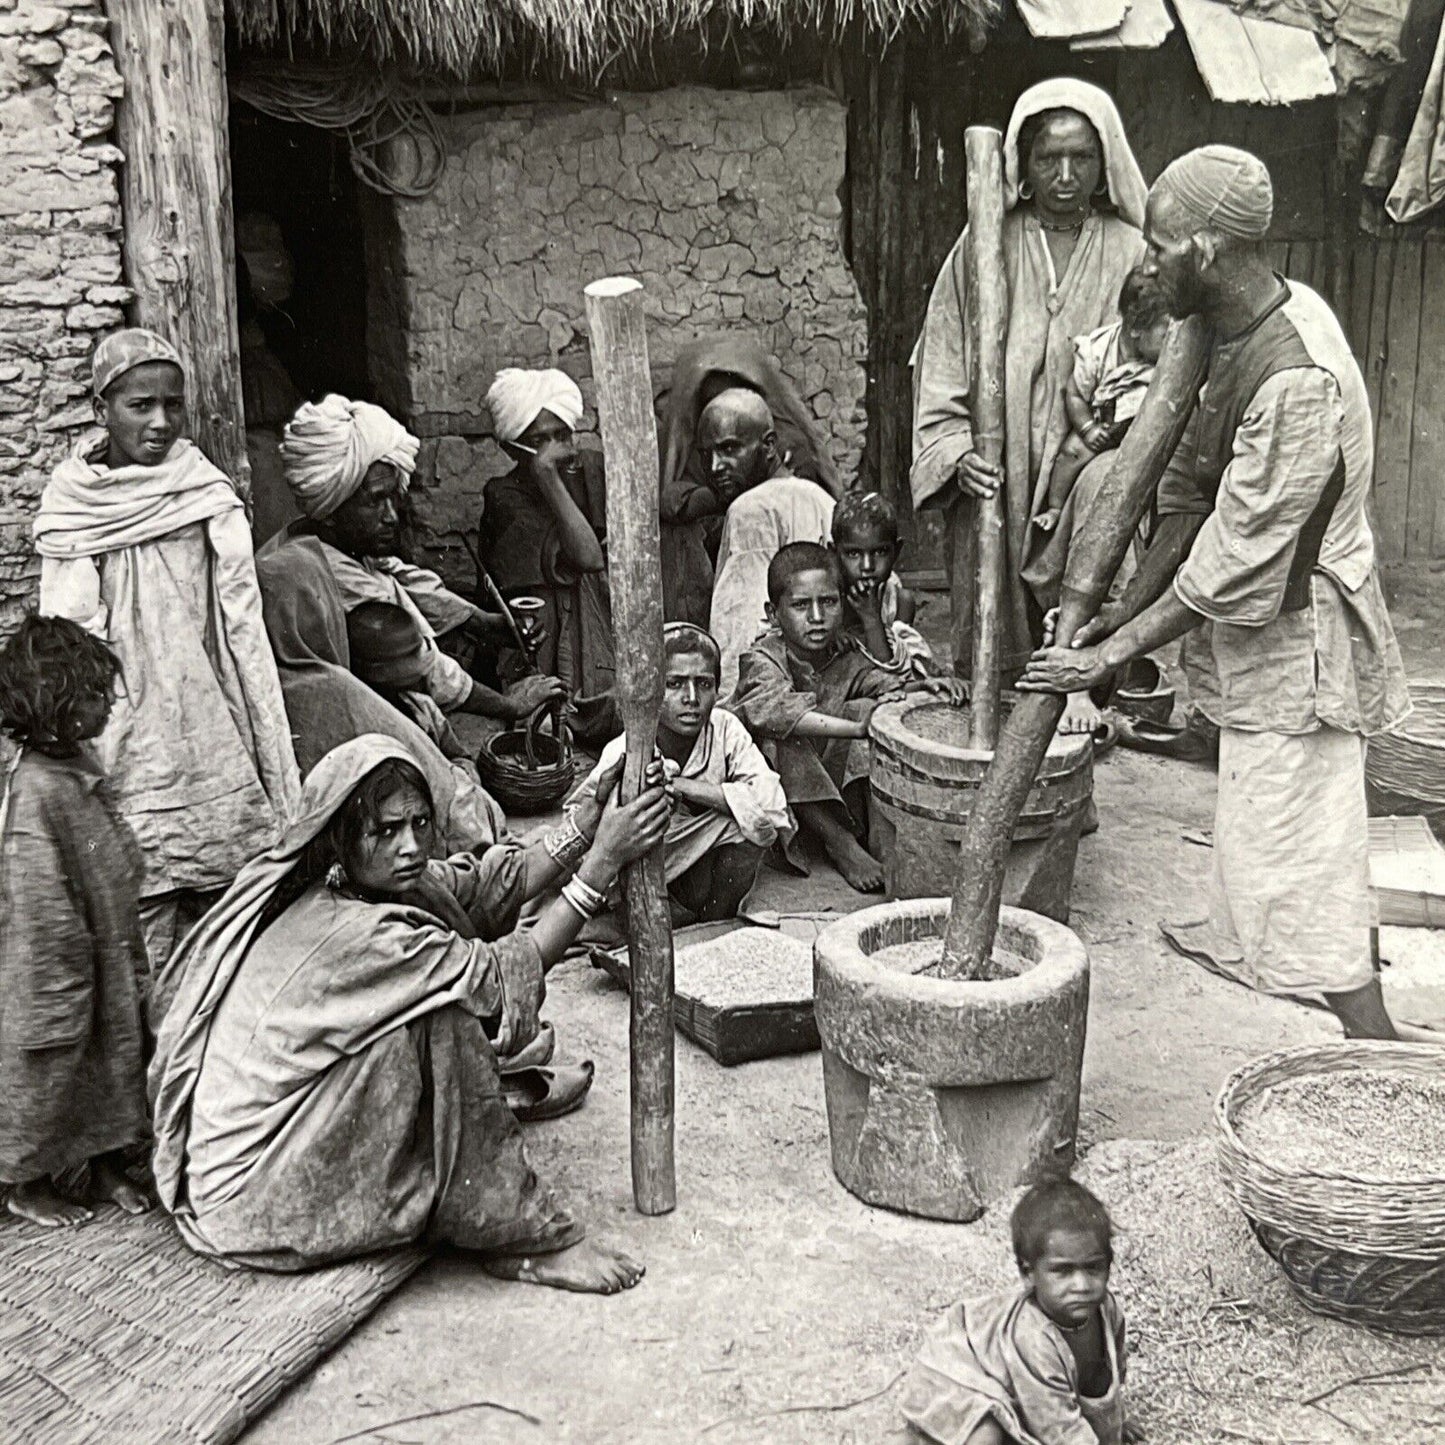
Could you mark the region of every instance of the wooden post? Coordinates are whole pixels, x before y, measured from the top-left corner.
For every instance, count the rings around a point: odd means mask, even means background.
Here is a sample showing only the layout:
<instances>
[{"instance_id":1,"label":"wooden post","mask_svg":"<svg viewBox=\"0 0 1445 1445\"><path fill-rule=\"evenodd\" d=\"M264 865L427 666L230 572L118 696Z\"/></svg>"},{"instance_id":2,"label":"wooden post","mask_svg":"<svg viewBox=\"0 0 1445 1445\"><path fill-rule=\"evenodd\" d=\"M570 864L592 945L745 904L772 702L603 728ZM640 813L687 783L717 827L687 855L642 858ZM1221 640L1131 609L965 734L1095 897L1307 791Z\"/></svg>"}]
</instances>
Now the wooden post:
<instances>
[{"instance_id":1,"label":"wooden post","mask_svg":"<svg viewBox=\"0 0 1445 1445\"><path fill-rule=\"evenodd\" d=\"M1097 613L1195 405L1203 381L1208 350L1208 334L1201 319L1193 318L1172 326L1147 395L1120 448L1110 473L1072 537L1056 629L1056 645L1067 645L1080 627ZM1001 903L1004 873L1014 827L1061 717L1066 700L1057 694L1022 693L1003 729L963 837L940 973L952 978L976 978L991 955Z\"/></svg>"},{"instance_id":2,"label":"wooden post","mask_svg":"<svg viewBox=\"0 0 1445 1445\"><path fill-rule=\"evenodd\" d=\"M966 186L968 201L968 228L965 254L971 338L973 447L985 461L1001 467L1004 453L1005 408L1005 352L1008 330L1008 290L1003 241L1005 207L1001 134L991 127L973 126L965 131ZM970 725L970 743L975 749L992 750L997 742L1000 692L1000 610L1005 564L1005 501L1002 487L992 498L975 502L977 538Z\"/></svg>"},{"instance_id":3,"label":"wooden post","mask_svg":"<svg viewBox=\"0 0 1445 1445\"><path fill-rule=\"evenodd\" d=\"M124 216L123 252L128 283L135 292L133 323L157 331L176 346L186 364L190 425L195 441L247 499L250 491L241 384L222 0L107 0L115 56L125 89L117 114L118 141L125 156L122 184Z\"/></svg>"},{"instance_id":4,"label":"wooden post","mask_svg":"<svg viewBox=\"0 0 1445 1445\"><path fill-rule=\"evenodd\" d=\"M617 705L628 739L621 791L624 801L638 796L647 764L653 757L664 683L658 453L641 284L630 278L610 278L587 285L584 294L607 475L608 572L615 644ZM636 1208L650 1216L670 1212L676 1203L673 1145L674 1097L674 1010L673 947L662 845L628 868L624 877L631 977L630 1061L632 1178Z\"/></svg>"}]
</instances>

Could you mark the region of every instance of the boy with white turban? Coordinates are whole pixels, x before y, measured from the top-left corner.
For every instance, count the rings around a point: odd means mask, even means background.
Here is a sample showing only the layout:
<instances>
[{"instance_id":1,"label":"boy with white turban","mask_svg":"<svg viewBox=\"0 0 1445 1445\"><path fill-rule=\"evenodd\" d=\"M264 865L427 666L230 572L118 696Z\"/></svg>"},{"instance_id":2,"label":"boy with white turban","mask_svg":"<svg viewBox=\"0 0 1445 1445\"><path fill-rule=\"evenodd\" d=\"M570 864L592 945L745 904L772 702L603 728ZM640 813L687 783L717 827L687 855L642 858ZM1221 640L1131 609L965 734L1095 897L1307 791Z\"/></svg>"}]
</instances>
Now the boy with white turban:
<instances>
[{"instance_id":1,"label":"boy with white turban","mask_svg":"<svg viewBox=\"0 0 1445 1445\"><path fill-rule=\"evenodd\" d=\"M606 529L605 489L601 453L579 450L574 434L585 407L577 384L562 371L507 368L499 372L486 397L498 443L515 465L512 472L487 483L479 529L481 558L505 597L534 596L543 600L545 636L537 665L557 674L568 689L574 710L572 729L583 742L597 746L617 735L620 725L614 704L615 664L604 545Z\"/></svg>"},{"instance_id":2,"label":"boy with white turban","mask_svg":"<svg viewBox=\"0 0 1445 1445\"><path fill-rule=\"evenodd\" d=\"M1161 281L1176 315L1202 314L1216 337L1200 405L1159 490L1159 526L1126 596L1066 647L1036 652L1020 687L1069 693L1093 686L1126 662L1187 634L1191 690L1221 735L1210 918L1163 929L1172 947L1214 971L1274 994L1321 998L1353 1037L1396 1038L1373 965L1363 758L1365 738L1397 724L1410 706L1400 657L1383 598L1366 507L1372 481L1373 437L1366 389L1338 321L1316 292L1272 272L1259 247L1272 218L1269 172L1255 156L1229 147L1208 145L1166 167L1148 198L1144 271Z\"/></svg>"},{"instance_id":3,"label":"boy with white turban","mask_svg":"<svg viewBox=\"0 0 1445 1445\"><path fill-rule=\"evenodd\" d=\"M141 920L153 973L166 963L174 943L250 857L270 846L299 797L299 779L277 673L264 628L249 530L241 499L226 477L185 437L185 373L175 348L151 331L127 328L102 340L91 367L98 431L85 435L45 488L33 534L41 562L41 612L74 620L105 641L121 661L123 687L94 749L142 854Z\"/></svg>"},{"instance_id":4,"label":"boy with white turban","mask_svg":"<svg viewBox=\"0 0 1445 1445\"><path fill-rule=\"evenodd\" d=\"M299 536L317 537L347 612L370 600L399 606L412 616L425 640L428 693L441 709L514 720L561 691L556 678L528 678L504 697L479 682L437 645L437 637L458 630L490 649L507 634L501 617L485 612L446 587L436 572L412 565L395 554L400 540L400 506L415 467L420 442L380 407L331 394L318 403L303 403L284 430L281 451L285 480L304 519L285 528L261 550L268 556Z\"/></svg>"}]
</instances>

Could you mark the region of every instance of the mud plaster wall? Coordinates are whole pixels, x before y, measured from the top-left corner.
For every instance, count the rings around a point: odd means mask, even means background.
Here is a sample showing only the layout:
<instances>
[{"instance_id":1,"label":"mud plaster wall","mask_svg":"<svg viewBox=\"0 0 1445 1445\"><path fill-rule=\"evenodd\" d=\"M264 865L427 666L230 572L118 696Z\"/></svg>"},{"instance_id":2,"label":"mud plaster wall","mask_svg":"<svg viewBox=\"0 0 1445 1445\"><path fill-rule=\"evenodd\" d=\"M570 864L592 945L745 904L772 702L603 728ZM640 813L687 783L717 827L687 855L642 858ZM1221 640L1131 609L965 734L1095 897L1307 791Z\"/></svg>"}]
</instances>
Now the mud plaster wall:
<instances>
[{"instance_id":1,"label":"mud plaster wall","mask_svg":"<svg viewBox=\"0 0 1445 1445\"><path fill-rule=\"evenodd\" d=\"M491 434L482 399L496 370L506 365L559 366L578 380L588 405L586 445L599 445L581 289L593 279L620 272L636 276L646 285L655 391L667 385L677 349L699 336L731 328L752 333L775 354L820 423L845 478L855 474L863 441L867 316L842 252L840 186L845 175L846 107L822 88L758 94L680 87L653 94L618 94L610 102L513 105L442 120L449 156L442 183L425 201L373 202L368 229L370 367L375 388L426 440L414 494L422 546L444 569L471 580L466 554L446 546L447 531L475 531L486 480L509 469Z\"/></svg>"},{"instance_id":2,"label":"mud plaster wall","mask_svg":"<svg viewBox=\"0 0 1445 1445\"><path fill-rule=\"evenodd\" d=\"M92 419L88 401L89 357L98 336L120 325L130 293L121 285L120 204L115 166L121 155L108 141L121 84L106 36L108 24L100 4L87 0L0 0L0 638L7 636L36 592L39 568L29 539L35 510L48 473Z\"/></svg>"}]
</instances>

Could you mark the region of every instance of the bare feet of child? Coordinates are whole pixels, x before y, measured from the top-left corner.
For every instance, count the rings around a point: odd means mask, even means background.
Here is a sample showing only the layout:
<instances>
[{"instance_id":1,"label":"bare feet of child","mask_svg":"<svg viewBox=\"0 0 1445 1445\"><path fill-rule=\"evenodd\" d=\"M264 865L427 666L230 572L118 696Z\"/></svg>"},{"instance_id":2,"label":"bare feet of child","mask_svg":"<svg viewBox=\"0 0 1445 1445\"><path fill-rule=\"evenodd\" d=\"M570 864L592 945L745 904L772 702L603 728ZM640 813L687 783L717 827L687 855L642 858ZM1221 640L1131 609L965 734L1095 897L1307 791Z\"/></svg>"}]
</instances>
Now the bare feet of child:
<instances>
[{"instance_id":1,"label":"bare feet of child","mask_svg":"<svg viewBox=\"0 0 1445 1445\"><path fill-rule=\"evenodd\" d=\"M12 1215L49 1228L71 1226L93 1218L92 1212L83 1205L67 1199L59 1193L48 1177L14 1186L7 1197L6 1206Z\"/></svg>"},{"instance_id":2,"label":"bare feet of child","mask_svg":"<svg viewBox=\"0 0 1445 1445\"><path fill-rule=\"evenodd\" d=\"M824 839L824 846L831 862L851 888L862 893L874 893L883 891L884 882L882 865L850 834L844 832L839 836Z\"/></svg>"},{"instance_id":3,"label":"bare feet of child","mask_svg":"<svg viewBox=\"0 0 1445 1445\"><path fill-rule=\"evenodd\" d=\"M115 1160L105 1157L92 1160L90 1194L94 1200L115 1203L127 1214L138 1215L149 1211L156 1203L147 1191L133 1182Z\"/></svg>"},{"instance_id":4,"label":"bare feet of child","mask_svg":"<svg viewBox=\"0 0 1445 1445\"><path fill-rule=\"evenodd\" d=\"M1048 509L1036 515L1032 524L1038 529L1044 532L1051 532L1057 525L1060 514L1060 509Z\"/></svg>"},{"instance_id":5,"label":"bare feet of child","mask_svg":"<svg viewBox=\"0 0 1445 1445\"><path fill-rule=\"evenodd\" d=\"M511 1256L486 1258L482 1266L495 1277L537 1284L571 1291L609 1295L634 1287L645 1274L645 1267L622 1252L586 1239L576 1245L556 1252L523 1257Z\"/></svg>"},{"instance_id":6,"label":"bare feet of child","mask_svg":"<svg viewBox=\"0 0 1445 1445\"><path fill-rule=\"evenodd\" d=\"M1057 733L1067 735L1092 734L1102 723L1102 714L1087 692L1068 694L1064 711L1057 729Z\"/></svg>"}]
</instances>

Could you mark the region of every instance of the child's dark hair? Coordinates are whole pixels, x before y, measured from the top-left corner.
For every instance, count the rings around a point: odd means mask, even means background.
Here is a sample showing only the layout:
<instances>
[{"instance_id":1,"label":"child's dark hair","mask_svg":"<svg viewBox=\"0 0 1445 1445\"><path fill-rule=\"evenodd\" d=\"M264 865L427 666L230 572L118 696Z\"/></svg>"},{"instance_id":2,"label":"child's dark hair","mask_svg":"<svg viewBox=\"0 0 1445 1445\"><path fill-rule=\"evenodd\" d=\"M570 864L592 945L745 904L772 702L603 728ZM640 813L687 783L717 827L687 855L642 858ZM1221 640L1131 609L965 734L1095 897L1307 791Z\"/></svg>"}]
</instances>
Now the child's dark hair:
<instances>
[{"instance_id":1,"label":"child's dark hair","mask_svg":"<svg viewBox=\"0 0 1445 1445\"><path fill-rule=\"evenodd\" d=\"M768 566L767 587L769 601L776 607L794 577L803 572L818 570L826 571L842 587L837 555L829 548L818 543L804 541L786 544L775 555Z\"/></svg>"},{"instance_id":2,"label":"child's dark hair","mask_svg":"<svg viewBox=\"0 0 1445 1445\"><path fill-rule=\"evenodd\" d=\"M1144 275L1141 268L1136 267L1127 274L1120 291L1118 306L1120 316L1126 328L1134 332L1144 331L1169 315L1166 294L1155 278Z\"/></svg>"},{"instance_id":3,"label":"child's dark hair","mask_svg":"<svg viewBox=\"0 0 1445 1445\"><path fill-rule=\"evenodd\" d=\"M721 653L719 645L709 632L691 623L675 621L664 625L664 651L665 659L684 656L701 656L711 664L716 682L721 682Z\"/></svg>"},{"instance_id":4,"label":"child's dark hair","mask_svg":"<svg viewBox=\"0 0 1445 1445\"><path fill-rule=\"evenodd\" d=\"M1102 1202L1089 1190L1069 1178L1038 1183L1026 1192L1015 1207L1011 1217L1011 1230L1014 1252L1020 1268L1031 1267L1045 1251L1050 1235L1058 1231L1069 1230L1095 1235L1107 1258L1112 1261L1112 1224Z\"/></svg>"},{"instance_id":5,"label":"child's dark hair","mask_svg":"<svg viewBox=\"0 0 1445 1445\"><path fill-rule=\"evenodd\" d=\"M0 653L0 726L19 743L54 756L73 755L82 740L77 708L88 700L109 696L122 666L110 648L72 621L56 617L43 617L32 613L22 620L19 629Z\"/></svg>"},{"instance_id":6,"label":"child's dark hair","mask_svg":"<svg viewBox=\"0 0 1445 1445\"><path fill-rule=\"evenodd\" d=\"M397 604L374 600L361 603L346 615L349 648L355 657L358 653L363 659L388 658L422 646L424 639L413 617Z\"/></svg>"},{"instance_id":7,"label":"child's dark hair","mask_svg":"<svg viewBox=\"0 0 1445 1445\"><path fill-rule=\"evenodd\" d=\"M847 493L838 501L833 513L831 533L835 545L866 530L876 530L886 536L896 548L899 541L899 522L897 510L891 501L876 491L862 492L854 490Z\"/></svg>"}]
</instances>

